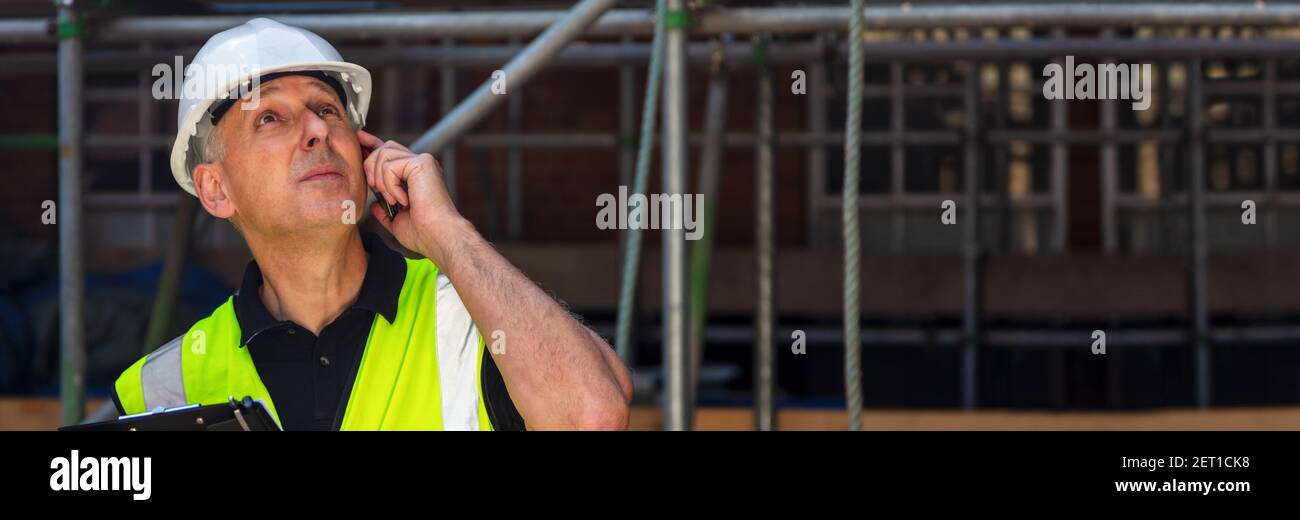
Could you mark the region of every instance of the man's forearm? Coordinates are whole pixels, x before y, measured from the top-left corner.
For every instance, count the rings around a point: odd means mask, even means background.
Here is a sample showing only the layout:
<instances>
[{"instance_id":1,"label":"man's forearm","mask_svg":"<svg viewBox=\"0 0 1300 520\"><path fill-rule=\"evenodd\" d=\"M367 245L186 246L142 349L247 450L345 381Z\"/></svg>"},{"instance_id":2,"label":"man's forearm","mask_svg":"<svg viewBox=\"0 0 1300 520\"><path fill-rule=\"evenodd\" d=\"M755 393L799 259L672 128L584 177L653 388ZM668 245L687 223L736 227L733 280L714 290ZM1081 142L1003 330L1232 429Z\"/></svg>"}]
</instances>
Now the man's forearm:
<instances>
[{"instance_id":1,"label":"man's forearm","mask_svg":"<svg viewBox=\"0 0 1300 520\"><path fill-rule=\"evenodd\" d=\"M492 354L515 404L531 429L561 429L566 428L625 429L632 388L628 372L606 343L576 320L554 300L497 252L467 221L461 219L438 230L422 253L434 260L451 280L489 347L495 342L494 331L504 331L504 352Z\"/></svg>"}]
</instances>

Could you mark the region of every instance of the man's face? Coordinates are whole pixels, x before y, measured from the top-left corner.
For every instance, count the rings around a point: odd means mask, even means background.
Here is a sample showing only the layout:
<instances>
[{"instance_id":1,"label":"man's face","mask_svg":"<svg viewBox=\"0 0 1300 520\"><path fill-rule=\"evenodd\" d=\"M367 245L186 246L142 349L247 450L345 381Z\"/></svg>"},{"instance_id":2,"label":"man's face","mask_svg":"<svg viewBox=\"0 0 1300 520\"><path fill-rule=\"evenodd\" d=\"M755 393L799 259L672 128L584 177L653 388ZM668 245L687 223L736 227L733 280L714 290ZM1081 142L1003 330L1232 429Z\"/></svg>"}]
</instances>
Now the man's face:
<instances>
[{"instance_id":1,"label":"man's face","mask_svg":"<svg viewBox=\"0 0 1300 520\"><path fill-rule=\"evenodd\" d=\"M226 191L240 226L267 236L355 222L365 201L366 187L359 142L341 100L330 86L316 78L292 75L276 78L259 86L260 101L254 109L242 110L242 102L234 104L217 125L225 150L224 159L220 161Z\"/></svg>"}]
</instances>

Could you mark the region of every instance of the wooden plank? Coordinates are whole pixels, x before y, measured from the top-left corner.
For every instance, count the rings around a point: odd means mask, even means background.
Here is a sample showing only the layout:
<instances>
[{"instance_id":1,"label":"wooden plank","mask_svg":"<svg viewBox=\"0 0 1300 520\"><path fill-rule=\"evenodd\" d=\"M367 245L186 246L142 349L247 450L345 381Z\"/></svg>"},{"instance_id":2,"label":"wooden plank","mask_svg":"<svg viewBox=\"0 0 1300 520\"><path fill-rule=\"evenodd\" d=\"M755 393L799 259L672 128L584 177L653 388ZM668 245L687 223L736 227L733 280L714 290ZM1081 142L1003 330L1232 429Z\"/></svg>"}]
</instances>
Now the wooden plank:
<instances>
[{"instance_id":1,"label":"wooden plank","mask_svg":"<svg viewBox=\"0 0 1300 520\"><path fill-rule=\"evenodd\" d=\"M869 410L864 412L864 429L872 430L1300 430L1300 407L1270 407L1199 410L1188 409L1124 412L1088 412L988 411L965 412L957 410ZM55 398L9 398L0 398L0 430L54 430L61 419L59 401ZM777 425L784 430L846 430L847 420L844 410L788 409L779 411ZM697 430L751 430L753 423L752 410L741 408L714 408L698 408L695 422ZM663 416L656 407L634 407L630 418L630 430L660 430ZM92 398L87 405L87 414L94 412L105 400Z\"/></svg>"},{"instance_id":2,"label":"wooden plank","mask_svg":"<svg viewBox=\"0 0 1300 520\"><path fill-rule=\"evenodd\" d=\"M60 426L62 415L60 403L57 398L10 398L0 398L0 431L9 430L53 430ZM102 398L88 398L86 404L86 416L93 414L106 400Z\"/></svg>"},{"instance_id":3,"label":"wooden plank","mask_svg":"<svg viewBox=\"0 0 1300 520\"><path fill-rule=\"evenodd\" d=\"M1187 409L1129 412L960 411L866 410L863 415L864 429L877 431L948 430L1116 430L1300 430L1300 407L1220 409L1206 411ZM777 425L781 430L847 430L847 416L843 410L820 410L794 409L779 411ZM753 425L752 410L737 408L704 408L698 410L695 422L697 430L751 430ZM632 414L630 430L659 430L661 424L660 413L656 407L635 407Z\"/></svg>"}]
</instances>

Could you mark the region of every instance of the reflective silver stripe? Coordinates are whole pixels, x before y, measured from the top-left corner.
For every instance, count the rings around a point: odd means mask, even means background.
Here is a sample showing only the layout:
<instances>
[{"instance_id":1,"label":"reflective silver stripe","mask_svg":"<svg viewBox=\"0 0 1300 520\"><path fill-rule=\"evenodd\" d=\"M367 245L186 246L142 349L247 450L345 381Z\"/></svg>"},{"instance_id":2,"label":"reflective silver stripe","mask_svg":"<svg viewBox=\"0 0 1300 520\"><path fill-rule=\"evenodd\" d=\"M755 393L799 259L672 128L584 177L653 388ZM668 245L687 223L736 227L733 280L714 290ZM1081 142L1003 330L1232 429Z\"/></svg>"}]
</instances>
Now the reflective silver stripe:
<instances>
[{"instance_id":1,"label":"reflective silver stripe","mask_svg":"<svg viewBox=\"0 0 1300 520\"><path fill-rule=\"evenodd\" d=\"M477 328L450 280L440 271L436 281L436 311L435 320L441 403L444 430L479 430L477 411L479 397L478 372L479 343Z\"/></svg>"},{"instance_id":2,"label":"reflective silver stripe","mask_svg":"<svg viewBox=\"0 0 1300 520\"><path fill-rule=\"evenodd\" d=\"M187 404L182 377L181 355L184 335L170 341L150 354L141 368L142 390L146 411L152 410L158 407L172 407Z\"/></svg>"}]
</instances>

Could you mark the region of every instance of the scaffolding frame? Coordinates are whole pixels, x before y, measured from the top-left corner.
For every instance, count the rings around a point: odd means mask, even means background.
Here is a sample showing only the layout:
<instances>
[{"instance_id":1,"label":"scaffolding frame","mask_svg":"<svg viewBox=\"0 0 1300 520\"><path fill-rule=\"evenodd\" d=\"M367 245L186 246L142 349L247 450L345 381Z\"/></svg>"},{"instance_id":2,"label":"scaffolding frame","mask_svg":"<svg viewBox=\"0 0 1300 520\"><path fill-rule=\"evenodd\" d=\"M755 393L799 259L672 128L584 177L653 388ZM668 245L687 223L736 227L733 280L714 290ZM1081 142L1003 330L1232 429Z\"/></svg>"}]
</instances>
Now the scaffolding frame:
<instances>
[{"instance_id":1,"label":"scaffolding frame","mask_svg":"<svg viewBox=\"0 0 1300 520\"><path fill-rule=\"evenodd\" d=\"M1050 146L1052 192L1007 200L972 187L961 196L904 196L902 159L893 163L890 194L854 197L864 210L888 209L894 233L890 245L903 250L903 209L936 207L941 198L980 199L966 207L963 248L963 359L963 407L976 407L974 357L978 346L1007 341L979 330L978 283L981 246L975 221L981 209L1007 203L1011 210L1052 208L1055 250L1066 248L1066 144L1095 143L1103 147L1102 169L1106 251L1116 251L1116 211L1185 205L1191 220L1189 333L1196 349L1196 404L1210 406L1209 344L1221 331L1210 328L1206 298L1206 207L1232 205L1249 195L1269 203L1265 221L1270 245L1276 244L1276 207L1300 205L1300 194L1277 192L1277 144L1300 140L1300 130L1279 129L1273 112L1278 94L1300 92L1300 82L1278 81L1275 60L1300 51L1300 41L1283 37L1234 42L1195 38L1145 40L1067 37L1062 29L1149 26L1288 26L1300 17L1300 6L1183 4L1174 11L1163 3L1093 3L1036 6L1017 4L866 7L861 19L871 31L970 27L1051 27L1053 38L1028 41L973 41L918 44L904 41L860 43L867 60L890 63L890 84L865 88L865 97L887 97L897 110L888 130L861 132L862 145L889 145L891 156L903 159L905 146L919 144L966 146L963 176L971 183L983 169L973 157L976 144L1039 143ZM380 65L419 59L443 69L442 122L418 140L422 147L434 149L454 140L466 148L520 148L620 147L633 127L631 67L648 59L648 46L630 42L631 36L650 34L654 17L643 10L609 9L613 1L582 1L569 11L295 15L276 18L317 32L327 38L384 38L394 43L367 58ZM971 78L962 86L905 89L901 86L902 63L950 60L976 63L1058 58L1063 55L1185 60L1198 72L1187 79L1189 132L1172 129L1136 130L1116 128L1113 103L1104 104L1102 128L1091 132L1068 128L1062 102L1052 105L1049 132L982 128L972 119L961 130L907 131L901 109L904 97L961 96L964 114L977 113ZM84 397L84 346L81 311L82 148L134 146L140 151L142 188L149 189L150 149L165 148L170 140L142 126L137 136L81 135L81 105L88 99L139 98L141 121L154 117L148 102L133 92L81 90L82 69L87 65L133 62L152 52L167 52L150 44L155 41L197 41L246 19L239 16L127 17L105 20L91 32L90 42L139 42L138 52L82 51L85 30L69 0L59 4L59 19L0 20L0 44L58 42L60 186L60 271L62 379L65 423L78 422ZM453 88L456 68L486 63L497 64L513 56L534 71L547 63L620 67L620 122L617 134L515 134L464 134L493 104L475 96L456 108ZM844 198L825 194L825 146L844 143L844 133L827 130L825 43L820 35L810 44L771 43L770 62L807 64L809 72L808 132L772 132L770 140L751 133L725 133L723 146L752 147L769 162L775 147L802 147L808 150L810 241L816 236L819 211L844 204ZM1201 62L1217 57L1267 59L1264 87L1264 123L1262 129L1207 129L1202 115L1204 96L1214 90L1200 80ZM1115 151L1118 145L1151 140L1164 144L1187 144L1192 183L1187 194L1158 201L1118 193ZM690 34L844 33L852 11L840 5L807 7L723 9L698 13ZM1205 145L1262 141L1266 151L1264 188L1256 193L1205 193ZM704 139L685 130L684 96L665 104L665 141L680 156ZM684 301L665 303L665 352L684 367ZM707 60L711 50L704 44L687 43L684 29L668 54L669 66L685 74L686 63ZM456 48L456 37L531 37L544 34L522 51L517 45ZM121 198L86 197L91 203L107 207L144 204L154 207L174 205L173 197ZM678 295L684 267L675 245L666 243L673 252L664 275L666 292ZM685 424L684 382L674 382L669 396L675 424ZM560 48L581 35L624 37L619 44ZM46 62L46 56L24 55L0 58L9 71ZM671 190L684 191L685 164L683 160L666 165ZM439 46L409 46L396 39L441 37ZM449 188L456 192L455 158L445 157ZM627 147L621 148L622 175L631 168ZM1250 91L1247 84L1222 84L1222 91ZM846 341L863 344L880 335L870 333ZM772 410L770 391L758 408ZM524 175L512 160L512 181ZM1290 332L1264 336L1292 339ZM519 108L513 108L510 121L517 122ZM512 212L521 197L511 196ZM728 49L727 57L746 56Z\"/></svg>"}]
</instances>

